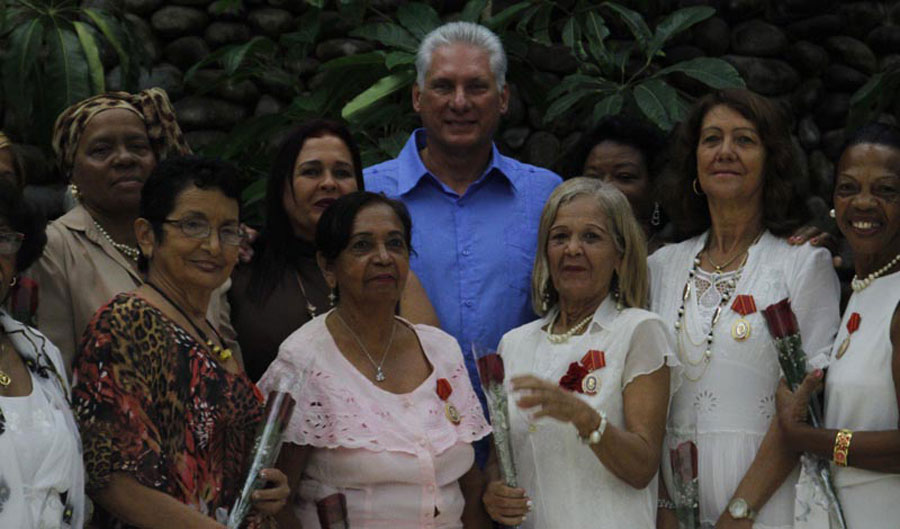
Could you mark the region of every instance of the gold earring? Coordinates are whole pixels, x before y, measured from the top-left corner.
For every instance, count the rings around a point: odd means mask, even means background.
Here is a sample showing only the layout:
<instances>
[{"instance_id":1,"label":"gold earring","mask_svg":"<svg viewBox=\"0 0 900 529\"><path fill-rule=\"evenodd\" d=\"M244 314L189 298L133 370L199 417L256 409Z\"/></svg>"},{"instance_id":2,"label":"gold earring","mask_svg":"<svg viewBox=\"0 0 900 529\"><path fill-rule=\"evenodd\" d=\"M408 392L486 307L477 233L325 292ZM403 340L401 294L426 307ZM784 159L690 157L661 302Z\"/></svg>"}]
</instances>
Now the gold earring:
<instances>
[{"instance_id":1,"label":"gold earring","mask_svg":"<svg viewBox=\"0 0 900 529\"><path fill-rule=\"evenodd\" d=\"M702 196L705 194L700 190L698 189L698 185L699 181L697 177L696 179L696 176L692 183L692 187L694 192L697 196Z\"/></svg>"},{"instance_id":2,"label":"gold earring","mask_svg":"<svg viewBox=\"0 0 900 529\"><path fill-rule=\"evenodd\" d=\"M833 208L829 210L829 215L832 219L836 218L836 212L834 208Z\"/></svg>"}]
</instances>

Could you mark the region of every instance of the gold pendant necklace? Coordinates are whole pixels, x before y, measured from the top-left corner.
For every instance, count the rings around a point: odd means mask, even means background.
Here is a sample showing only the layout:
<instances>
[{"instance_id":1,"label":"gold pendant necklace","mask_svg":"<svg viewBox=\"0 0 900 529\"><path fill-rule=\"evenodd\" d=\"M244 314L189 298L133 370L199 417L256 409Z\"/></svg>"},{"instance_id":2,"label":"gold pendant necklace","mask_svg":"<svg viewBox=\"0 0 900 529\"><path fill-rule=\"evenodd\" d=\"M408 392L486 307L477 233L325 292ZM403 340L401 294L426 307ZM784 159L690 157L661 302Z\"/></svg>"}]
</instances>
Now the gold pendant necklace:
<instances>
[{"instance_id":1,"label":"gold pendant necklace","mask_svg":"<svg viewBox=\"0 0 900 529\"><path fill-rule=\"evenodd\" d=\"M11 377L4 371L0 368L0 386L4 387L8 387L12 382ZM0 356L5 356L7 349L5 344L0 344Z\"/></svg>"}]
</instances>

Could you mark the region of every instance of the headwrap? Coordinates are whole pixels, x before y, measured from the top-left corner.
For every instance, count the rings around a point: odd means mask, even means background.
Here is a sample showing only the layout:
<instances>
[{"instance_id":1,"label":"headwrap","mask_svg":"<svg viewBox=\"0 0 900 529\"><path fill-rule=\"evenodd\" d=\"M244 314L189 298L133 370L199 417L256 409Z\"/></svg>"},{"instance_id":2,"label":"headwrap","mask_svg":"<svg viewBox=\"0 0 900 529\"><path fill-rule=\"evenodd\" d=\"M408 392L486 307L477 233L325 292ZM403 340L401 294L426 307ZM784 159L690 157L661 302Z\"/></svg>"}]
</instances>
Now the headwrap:
<instances>
[{"instance_id":1,"label":"headwrap","mask_svg":"<svg viewBox=\"0 0 900 529\"><path fill-rule=\"evenodd\" d=\"M74 164L75 156L81 136L92 118L101 112L112 109L125 109L134 112L144 121L151 146L159 161L172 154L181 155L191 154L190 149L177 122L174 110L166 92L160 88L150 88L135 94L124 92L110 92L85 99L69 107L60 114L55 123L52 140L52 144L60 168L65 175L69 175Z\"/></svg>"},{"instance_id":2,"label":"headwrap","mask_svg":"<svg viewBox=\"0 0 900 529\"><path fill-rule=\"evenodd\" d=\"M0 149L2 149L12 147L12 142L8 136L1 131L0 132Z\"/></svg>"}]
</instances>

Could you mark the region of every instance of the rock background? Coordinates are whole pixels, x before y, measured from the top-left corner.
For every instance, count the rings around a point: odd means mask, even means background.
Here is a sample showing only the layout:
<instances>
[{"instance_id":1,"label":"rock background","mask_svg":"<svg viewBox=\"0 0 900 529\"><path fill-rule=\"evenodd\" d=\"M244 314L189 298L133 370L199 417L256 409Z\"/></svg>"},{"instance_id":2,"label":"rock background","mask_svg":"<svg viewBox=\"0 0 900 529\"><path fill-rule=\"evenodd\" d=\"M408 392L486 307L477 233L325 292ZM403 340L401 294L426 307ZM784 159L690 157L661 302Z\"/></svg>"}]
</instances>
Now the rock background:
<instances>
[{"instance_id":1,"label":"rock background","mask_svg":"<svg viewBox=\"0 0 900 529\"><path fill-rule=\"evenodd\" d=\"M830 202L832 166L844 138L844 128L851 96L873 74L900 62L900 2L813 0L683 0L669 2L678 6L713 5L719 12L674 41L666 51L667 60L676 61L701 56L720 56L739 69L749 88L780 101L795 115L794 133L808 171L811 206L821 214ZM224 45L244 42L256 34L272 37L295 31L307 6L303 0L244 0L244 12L217 14L212 0L87 0L94 5L113 3L123 6L133 22L152 62L152 69L140 78L142 87L161 86L169 92L188 140L196 149L226 136L227 132L247 118L281 111L296 93L276 80L246 81L197 96L214 71L198 76L190 86L183 85L184 72L199 60ZM541 111L512 85L512 102L497 139L503 151L524 161L558 169L568 147L577 141L581 133L571 119L543 125ZM309 57L288 67L301 81L300 88L315 85L316 66L328 60L371 50L371 44L346 36L352 28L338 22L322 35ZM532 45L526 55L545 83L551 85L576 69L576 61L565 50ZM432 2L445 18L462 7L462 0ZM392 13L401 2L394 0L372 1L382 13ZM118 88L118 72L115 67L108 75L109 89ZM494 1L495 11L512 2ZM338 18L338 14L326 12L322 16ZM894 116L900 115L900 109L892 109Z\"/></svg>"}]
</instances>

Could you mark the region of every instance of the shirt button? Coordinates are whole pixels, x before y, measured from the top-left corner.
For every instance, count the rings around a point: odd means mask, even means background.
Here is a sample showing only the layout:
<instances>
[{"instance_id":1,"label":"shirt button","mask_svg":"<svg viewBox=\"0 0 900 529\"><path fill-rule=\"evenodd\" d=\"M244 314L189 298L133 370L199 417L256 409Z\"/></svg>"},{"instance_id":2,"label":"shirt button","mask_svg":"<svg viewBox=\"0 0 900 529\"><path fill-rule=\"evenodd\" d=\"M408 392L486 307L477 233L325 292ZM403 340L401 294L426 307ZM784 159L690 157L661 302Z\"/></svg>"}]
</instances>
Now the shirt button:
<instances>
[{"instance_id":1,"label":"shirt button","mask_svg":"<svg viewBox=\"0 0 900 529\"><path fill-rule=\"evenodd\" d=\"M434 492L435 488L433 485L428 485L427 488L428 492Z\"/></svg>"},{"instance_id":2,"label":"shirt button","mask_svg":"<svg viewBox=\"0 0 900 529\"><path fill-rule=\"evenodd\" d=\"M425 447L427 445L427 441L423 438L420 438L419 440L419 444L421 447Z\"/></svg>"},{"instance_id":3,"label":"shirt button","mask_svg":"<svg viewBox=\"0 0 900 529\"><path fill-rule=\"evenodd\" d=\"M466 301L465 300L464 305L467 307L471 307L473 306L473 302L470 300Z\"/></svg>"},{"instance_id":4,"label":"shirt button","mask_svg":"<svg viewBox=\"0 0 900 529\"><path fill-rule=\"evenodd\" d=\"M463 255L465 256L469 256L471 252L470 251L469 249L464 249L462 252Z\"/></svg>"}]
</instances>

